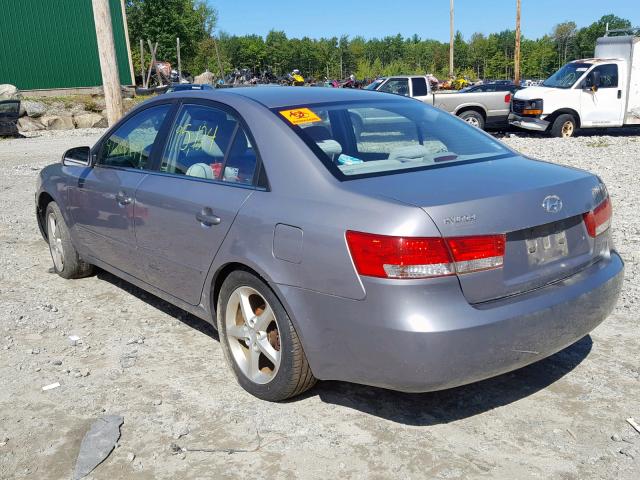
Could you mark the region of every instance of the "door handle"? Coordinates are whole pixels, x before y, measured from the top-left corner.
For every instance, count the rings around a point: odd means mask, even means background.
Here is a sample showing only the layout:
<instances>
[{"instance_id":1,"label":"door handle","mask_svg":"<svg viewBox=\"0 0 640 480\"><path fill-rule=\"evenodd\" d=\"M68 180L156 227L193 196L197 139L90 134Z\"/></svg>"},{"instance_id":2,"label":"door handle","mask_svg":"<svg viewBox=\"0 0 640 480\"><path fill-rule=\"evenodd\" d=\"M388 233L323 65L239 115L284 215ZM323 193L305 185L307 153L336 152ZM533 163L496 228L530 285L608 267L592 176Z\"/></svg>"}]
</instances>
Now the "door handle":
<instances>
[{"instance_id":1,"label":"door handle","mask_svg":"<svg viewBox=\"0 0 640 480\"><path fill-rule=\"evenodd\" d=\"M617 98L620 99L621 99L622 93L621 89L620 91L619 89L617 93Z\"/></svg>"},{"instance_id":2,"label":"door handle","mask_svg":"<svg viewBox=\"0 0 640 480\"><path fill-rule=\"evenodd\" d=\"M206 227L210 227L214 225L217 225L221 223L221 219L213 213L213 211L208 207L204 207L200 212L196 214L196 218L202 225Z\"/></svg>"},{"instance_id":3,"label":"door handle","mask_svg":"<svg viewBox=\"0 0 640 480\"><path fill-rule=\"evenodd\" d=\"M132 198L126 195L124 191L120 191L116 194L115 198L118 204L122 206L128 205L132 202Z\"/></svg>"}]
</instances>

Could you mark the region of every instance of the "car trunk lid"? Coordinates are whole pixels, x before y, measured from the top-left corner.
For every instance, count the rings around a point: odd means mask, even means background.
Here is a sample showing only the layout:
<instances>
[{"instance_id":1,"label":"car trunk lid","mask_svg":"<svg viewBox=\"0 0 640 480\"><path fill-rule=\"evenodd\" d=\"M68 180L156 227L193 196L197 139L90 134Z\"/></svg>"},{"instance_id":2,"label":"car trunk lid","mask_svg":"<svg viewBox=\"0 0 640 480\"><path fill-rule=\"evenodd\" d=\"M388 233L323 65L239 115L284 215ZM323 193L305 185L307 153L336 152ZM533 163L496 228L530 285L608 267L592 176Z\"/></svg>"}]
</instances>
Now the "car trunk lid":
<instances>
[{"instance_id":1,"label":"car trunk lid","mask_svg":"<svg viewBox=\"0 0 640 480\"><path fill-rule=\"evenodd\" d=\"M458 275L463 292L469 303L478 303L531 290L571 275L593 262L598 253L594 239L588 235L583 220L583 214L593 209L597 202L593 195L599 184L597 177L583 171L515 156L497 160L466 164L403 174L366 179L358 182L357 189L420 207L429 215L444 237L455 237L506 234L506 242L503 267Z\"/></svg>"}]
</instances>

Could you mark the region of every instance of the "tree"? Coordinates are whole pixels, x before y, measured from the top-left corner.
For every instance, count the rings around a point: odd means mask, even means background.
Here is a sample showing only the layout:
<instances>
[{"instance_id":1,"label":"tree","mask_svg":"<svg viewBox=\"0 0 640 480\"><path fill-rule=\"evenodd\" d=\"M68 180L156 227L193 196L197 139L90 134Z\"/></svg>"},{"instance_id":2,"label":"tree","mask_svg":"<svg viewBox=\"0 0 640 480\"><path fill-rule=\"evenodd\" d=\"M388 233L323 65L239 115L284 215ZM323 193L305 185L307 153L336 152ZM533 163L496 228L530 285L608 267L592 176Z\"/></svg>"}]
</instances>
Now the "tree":
<instances>
[{"instance_id":1,"label":"tree","mask_svg":"<svg viewBox=\"0 0 640 480\"><path fill-rule=\"evenodd\" d=\"M198 48L202 41L210 38L217 21L217 12L208 6L204 0L126 0L126 7L130 39L134 47L138 44L141 38L145 43L148 39L153 43L158 42L157 59L177 63L176 38L180 37L181 47L181 55L186 70L190 70L197 65ZM139 64L139 55L137 47L132 49L136 64Z\"/></svg>"},{"instance_id":2,"label":"tree","mask_svg":"<svg viewBox=\"0 0 640 480\"><path fill-rule=\"evenodd\" d=\"M566 63L570 46L576 33L576 25L574 21L569 21L558 24L554 27L552 35L557 45L558 51L558 67Z\"/></svg>"},{"instance_id":3,"label":"tree","mask_svg":"<svg viewBox=\"0 0 640 480\"><path fill-rule=\"evenodd\" d=\"M594 53L597 38L602 37L605 33L607 23L610 29L616 29L631 28L631 21L610 14L602 17L597 21L586 27L581 29L576 32L573 52L573 56L577 58L591 57Z\"/></svg>"}]
</instances>

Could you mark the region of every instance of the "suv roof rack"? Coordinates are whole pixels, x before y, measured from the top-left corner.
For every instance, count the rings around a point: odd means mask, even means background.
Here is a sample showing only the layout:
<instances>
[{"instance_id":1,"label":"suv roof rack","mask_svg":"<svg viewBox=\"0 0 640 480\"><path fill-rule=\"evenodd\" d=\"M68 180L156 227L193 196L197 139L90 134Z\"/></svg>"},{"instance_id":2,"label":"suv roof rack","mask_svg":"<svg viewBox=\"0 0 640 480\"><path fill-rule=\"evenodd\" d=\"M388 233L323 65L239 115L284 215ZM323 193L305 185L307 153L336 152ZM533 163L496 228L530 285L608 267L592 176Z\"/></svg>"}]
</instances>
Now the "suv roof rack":
<instances>
[{"instance_id":1,"label":"suv roof rack","mask_svg":"<svg viewBox=\"0 0 640 480\"><path fill-rule=\"evenodd\" d=\"M605 34L605 36L619 36L623 35L640 36L640 27L633 27L618 29L609 29L607 23Z\"/></svg>"}]
</instances>

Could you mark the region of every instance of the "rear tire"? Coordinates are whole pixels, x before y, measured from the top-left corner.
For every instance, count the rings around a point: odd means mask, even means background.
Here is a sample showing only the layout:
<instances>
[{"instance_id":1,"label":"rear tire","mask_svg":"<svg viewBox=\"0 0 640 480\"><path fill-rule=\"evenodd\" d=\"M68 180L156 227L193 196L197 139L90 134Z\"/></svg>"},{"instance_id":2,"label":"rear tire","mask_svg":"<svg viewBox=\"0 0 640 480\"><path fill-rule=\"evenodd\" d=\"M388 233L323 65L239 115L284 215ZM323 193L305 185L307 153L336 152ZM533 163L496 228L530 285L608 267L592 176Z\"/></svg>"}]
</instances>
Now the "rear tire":
<instances>
[{"instance_id":1,"label":"rear tire","mask_svg":"<svg viewBox=\"0 0 640 480\"><path fill-rule=\"evenodd\" d=\"M474 110L468 110L463 112L458 115L461 119L465 121L471 125L484 131L485 124L485 120L482 114Z\"/></svg>"},{"instance_id":2,"label":"rear tire","mask_svg":"<svg viewBox=\"0 0 640 480\"><path fill-rule=\"evenodd\" d=\"M218 332L225 357L236 377L239 384L249 393L261 399L269 401L280 401L298 395L311 388L316 382L304 353L302 345L295 329L284 308L274 293L261 279L246 271L234 271L225 280L220 291L216 310ZM276 358L275 364L269 357Z\"/></svg>"},{"instance_id":3,"label":"rear tire","mask_svg":"<svg viewBox=\"0 0 640 480\"><path fill-rule=\"evenodd\" d=\"M47 234L47 238L55 272L63 278L67 279L82 278L92 275L94 271L94 266L82 260L71 241L70 234L58 205L54 202L50 202L47 206L45 216L45 226Z\"/></svg>"},{"instance_id":4,"label":"rear tire","mask_svg":"<svg viewBox=\"0 0 640 480\"><path fill-rule=\"evenodd\" d=\"M576 121L573 115L567 114L562 114L557 117L553 123L550 132L553 137L562 138L569 138L574 136L577 129Z\"/></svg>"}]
</instances>

